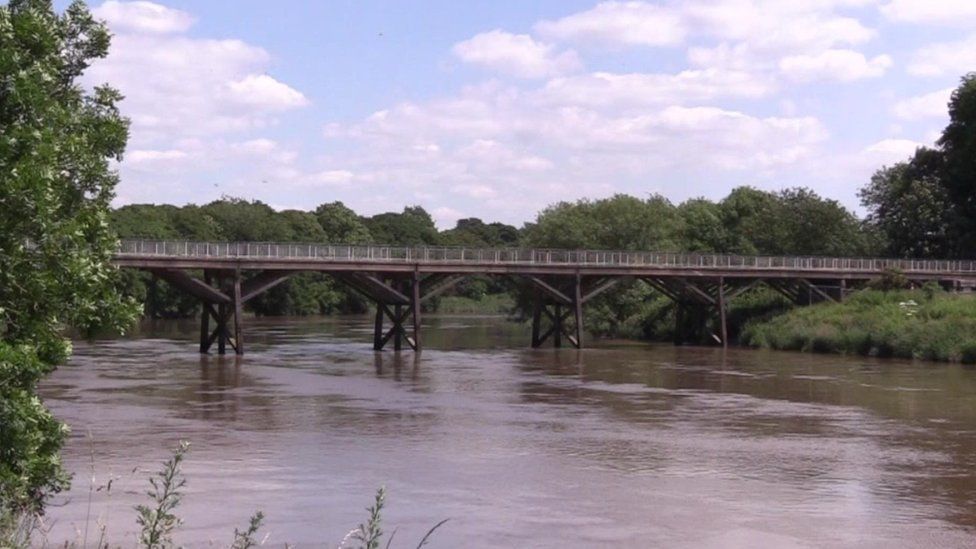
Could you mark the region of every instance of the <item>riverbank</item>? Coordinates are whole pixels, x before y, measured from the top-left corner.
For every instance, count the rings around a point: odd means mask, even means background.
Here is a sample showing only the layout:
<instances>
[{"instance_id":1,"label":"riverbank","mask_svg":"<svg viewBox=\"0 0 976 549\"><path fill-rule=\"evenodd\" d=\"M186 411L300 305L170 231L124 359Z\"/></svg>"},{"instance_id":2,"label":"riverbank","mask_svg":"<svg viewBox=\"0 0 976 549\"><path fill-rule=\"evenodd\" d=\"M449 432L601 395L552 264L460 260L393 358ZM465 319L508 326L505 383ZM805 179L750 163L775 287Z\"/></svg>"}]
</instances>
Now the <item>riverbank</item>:
<instances>
[{"instance_id":1,"label":"riverbank","mask_svg":"<svg viewBox=\"0 0 976 549\"><path fill-rule=\"evenodd\" d=\"M740 343L746 346L784 350L930 360L946 362L976 363L976 296L952 294L932 289L886 292L870 290L855 293L842 303L828 303L796 308L767 320L748 322L740 335Z\"/></svg>"}]
</instances>

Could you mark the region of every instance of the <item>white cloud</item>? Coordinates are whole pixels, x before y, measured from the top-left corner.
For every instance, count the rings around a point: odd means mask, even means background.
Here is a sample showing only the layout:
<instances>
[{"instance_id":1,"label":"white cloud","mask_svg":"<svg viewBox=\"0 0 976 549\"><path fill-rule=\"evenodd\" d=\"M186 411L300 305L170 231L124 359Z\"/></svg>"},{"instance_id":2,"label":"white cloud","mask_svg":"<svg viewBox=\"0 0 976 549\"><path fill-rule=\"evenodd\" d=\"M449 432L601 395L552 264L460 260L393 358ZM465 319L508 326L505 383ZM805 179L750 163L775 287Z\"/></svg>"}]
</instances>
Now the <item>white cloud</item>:
<instances>
[{"instance_id":1,"label":"white cloud","mask_svg":"<svg viewBox=\"0 0 976 549\"><path fill-rule=\"evenodd\" d=\"M646 194L648 182L671 174L680 180L699 173L748 173L753 180L795 166L814 155L828 135L820 121L810 117L759 117L718 107L650 105L628 112L613 101L596 101L590 109L570 102L542 101L545 92L515 93L505 86L470 87L459 96L421 103L403 103L374 114L357 124L332 128L332 133L355 145L342 159L367 183L382 189L388 184L435 196L437 189L450 189L453 195L483 202L478 214L487 217L514 214L528 217L558 195L562 200L618 191ZM437 142L440 150L436 158L414 149L412 143ZM682 196L688 189L667 184L661 190Z\"/></svg>"},{"instance_id":2,"label":"white cloud","mask_svg":"<svg viewBox=\"0 0 976 549\"><path fill-rule=\"evenodd\" d=\"M271 115L301 106L305 101L301 93L261 73L267 66L269 55L262 49L237 40L193 39L177 35L128 34L119 32L114 38L108 57L93 64L85 75L86 81L92 84L107 82L120 89L125 98L121 105L123 113L131 117L133 122L132 137L137 144L143 139L170 136L219 134L263 127L275 122Z\"/></svg>"},{"instance_id":3,"label":"white cloud","mask_svg":"<svg viewBox=\"0 0 976 549\"><path fill-rule=\"evenodd\" d=\"M485 184L463 184L452 187L452 192L470 197L476 199L484 199L491 198L497 195L497 191L492 186Z\"/></svg>"},{"instance_id":4,"label":"white cloud","mask_svg":"<svg viewBox=\"0 0 976 549\"><path fill-rule=\"evenodd\" d=\"M866 5L874 0L785 2L780 0L703 0L659 5L646 2L604 2L591 9L573 14L554 21L540 21L534 28L542 36L555 40L616 46L677 46L696 37L719 41L713 46L696 45L698 61L703 61L709 48L736 50L739 58L774 55L812 53L826 49L865 43L876 35L876 31L867 27L858 19L838 13L838 8Z\"/></svg>"},{"instance_id":5,"label":"white cloud","mask_svg":"<svg viewBox=\"0 0 976 549\"><path fill-rule=\"evenodd\" d=\"M964 39L953 42L936 43L921 48L913 54L912 59L908 66L908 73L918 76L928 76L961 75L973 70L976 66L976 33Z\"/></svg>"},{"instance_id":6,"label":"white cloud","mask_svg":"<svg viewBox=\"0 0 976 549\"><path fill-rule=\"evenodd\" d=\"M527 172L535 172L548 170L553 167L553 163L545 158L529 154L520 154L509 147L497 141L484 139L479 139L456 150L457 158L487 170L511 170Z\"/></svg>"},{"instance_id":7,"label":"white cloud","mask_svg":"<svg viewBox=\"0 0 976 549\"><path fill-rule=\"evenodd\" d=\"M535 25L535 30L543 36L562 41L591 42L607 45L671 46L680 44L684 41L686 30L681 15L671 9L643 2L624 2L610 1L601 3L589 10L573 14L554 21L542 21Z\"/></svg>"},{"instance_id":8,"label":"white cloud","mask_svg":"<svg viewBox=\"0 0 976 549\"><path fill-rule=\"evenodd\" d=\"M346 184L352 181L355 174L347 170L325 170L313 175L311 179L315 182L330 185L339 185Z\"/></svg>"},{"instance_id":9,"label":"white cloud","mask_svg":"<svg viewBox=\"0 0 976 549\"><path fill-rule=\"evenodd\" d=\"M655 74L641 73L619 74L600 72L585 75L554 79L547 82L543 94L546 99L568 105L603 106L614 105L618 107L637 105L649 105L666 103L679 104L715 99L721 97L740 97L753 98L766 96L775 89L775 84L767 78L743 72L718 69L686 70L676 74Z\"/></svg>"},{"instance_id":10,"label":"white cloud","mask_svg":"<svg viewBox=\"0 0 976 549\"><path fill-rule=\"evenodd\" d=\"M504 73L526 78L540 78L578 70L582 64L577 54L572 50L557 52L554 46L539 42L524 34L514 34L497 30L482 33L454 45L453 52L460 59L468 63L479 65Z\"/></svg>"},{"instance_id":11,"label":"white cloud","mask_svg":"<svg viewBox=\"0 0 976 549\"><path fill-rule=\"evenodd\" d=\"M853 159L854 165L858 166L868 174L882 166L889 165L909 159L919 147L925 146L925 144L914 140L894 138L886 138L867 146L857 155Z\"/></svg>"},{"instance_id":12,"label":"white cloud","mask_svg":"<svg viewBox=\"0 0 976 549\"><path fill-rule=\"evenodd\" d=\"M903 22L927 24L941 24L954 26L961 25L969 25L976 21L976 3L971 0L892 0L881 7L882 13L890 19Z\"/></svg>"},{"instance_id":13,"label":"white cloud","mask_svg":"<svg viewBox=\"0 0 976 549\"><path fill-rule=\"evenodd\" d=\"M954 88L947 88L923 95L902 100L897 102L892 109L893 114L899 118L904 119L917 119L939 117L947 118L948 114L948 103Z\"/></svg>"},{"instance_id":14,"label":"white cloud","mask_svg":"<svg viewBox=\"0 0 976 549\"><path fill-rule=\"evenodd\" d=\"M864 43L872 39L877 33L855 18L838 14L835 8L860 2L801 1L793 2L777 0L726 0L722 1L689 3L685 6L686 16L703 33L721 40L727 40L748 44L749 50L771 53L785 53L822 50L840 45L855 45Z\"/></svg>"},{"instance_id":15,"label":"white cloud","mask_svg":"<svg viewBox=\"0 0 976 549\"><path fill-rule=\"evenodd\" d=\"M132 150L123 164L123 195L139 201L155 188L156 200L207 199L230 193L301 208L337 198L365 213L416 202L428 207L442 226L467 215L518 222L552 202L624 192L639 195L660 191L676 201L704 193L716 199L735 185L815 185L822 191L834 184L853 198L856 186L883 160L902 158L918 144L913 140L891 138L841 151L834 149L825 123L804 114L819 106L794 83L817 80L850 81L892 75L889 55L867 56L859 50L879 33L857 18L877 5L875 0L663 0L659 3L607 1L580 12L537 23L529 35L489 29L453 46L450 53L464 63L526 80L494 78L430 99L364 106L374 112L351 122L323 121L322 148L302 156L288 142L314 146L314 140L289 135L288 116L314 99L270 73L272 56L261 47L234 39L213 40L186 35L193 17L161 6L142 10L153 23L112 15L115 38L110 58L94 65L87 82L112 81L127 96L122 110L132 118ZM934 116L937 98L891 99L892 120ZM136 12L136 5L110 2L111 10ZM828 175L824 159L844 156ZM611 57L589 46L615 48ZM340 105L333 120L349 120ZM675 47L671 52L653 51L647 47ZM586 73L579 52L590 56ZM275 141L266 129L277 124ZM828 120L843 132L847 126Z\"/></svg>"},{"instance_id":16,"label":"white cloud","mask_svg":"<svg viewBox=\"0 0 976 549\"><path fill-rule=\"evenodd\" d=\"M455 225L457 221L465 216L462 212L456 209L448 207L438 207L431 212L433 217L439 226L446 228Z\"/></svg>"},{"instance_id":17,"label":"white cloud","mask_svg":"<svg viewBox=\"0 0 976 549\"><path fill-rule=\"evenodd\" d=\"M185 151L173 149L165 150L147 150L137 149L128 151L125 156L125 161L133 163L143 163L159 161L171 161L184 159L188 156Z\"/></svg>"},{"instance_id":18,"label":"white cloud","mask_svg":"<svg viewBox=\"0 0 976 549\"><path fill-rule=\"evenodd\" d=\"M231 100L243 105L251 106L270 111L277 111L288 110L307 105L308 101L302 93L284 84L265 74L258 75L250 74L238 81L228 82Z\"/></svg>"},{"instance_id":19,"label":"white cloud","mask_svg":"<svg viewBox=\"0 0 976 549\"><path fill-rule=\"evenodd\" d=\"M779 62L780 69L787 77L800 82L819 80L851 81L882 76L892 64L892 58L887 55L878 55L869 60L862 53L851 50L837 49L830 49L814 55L800 55L784 57Z\"/></svg>"},{"instance_id":20,"label":"white cloud","mask_svg":"<svg viewBox=\"0 0 976 549\"><path fill-rule=\"evenodd\" d=\"M96 61L84 74L84 84L91 86L107 82L119 89L126 98L120 103L121 112L132 120L128 151L120 167L122 176L119 194L133 200L207 200L228 193L249 196L273 182L304 180L316 171L313 167L296 168L297 152L256 134L279 122L279 117L309 103L304 94L267 74L272 57L262 48L233 38L213 39L191 37L186 32L195 21L191 14L149 2L121 2L112 0L93 9L97 17L105 19L114 35L107 58Z\"/></svg>"},{"instance_id":21,"label":"white cloud","mask_svg":"<svg viewBox=\"0 0 976 549\"><path fill-rule=\"evenodd\" d=\"M145 1L122 2L114 0L109 0L92 10L93 14L98 18L107 22L113 30L131 32L154 33L173 33L186 31L194 24L194 18L188 13L151 2Z\"/></svg>"}]
</instances>

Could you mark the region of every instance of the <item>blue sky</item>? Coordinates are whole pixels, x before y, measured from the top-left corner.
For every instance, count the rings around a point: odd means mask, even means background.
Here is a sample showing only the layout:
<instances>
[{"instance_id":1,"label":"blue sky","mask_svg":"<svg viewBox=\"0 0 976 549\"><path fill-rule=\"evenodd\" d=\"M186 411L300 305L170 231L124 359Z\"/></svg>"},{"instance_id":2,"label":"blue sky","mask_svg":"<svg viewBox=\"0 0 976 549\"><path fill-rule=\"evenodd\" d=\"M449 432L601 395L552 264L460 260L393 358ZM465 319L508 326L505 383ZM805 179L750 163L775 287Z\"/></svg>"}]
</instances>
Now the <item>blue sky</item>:
<instances>
[{"instance_id":1,"label":"blue sky","mask_svg":"<svg viewBox=\"0 0 976 549\"><path fill-rule=\"evenodd\" d=\"M127 95L122 109L133 121L129 150L122 164L117 203L204 203L225 195L261 200L279 208L309 209L335 199L368 214L421 204L445 227L471 216L520 224L554 201L604 197L619 192L643 196L658 192L677 202L700 195L717 200L738 184L771 189L803 185L857 210L857 190L879 166L905 158L919 144L931 144L947 120L944 103L961 76L976 67L976 2L957 0L693 0L681 2L361 2L236 1L93 2L95 15L107 21L115 36L110 57L95 64L85 77L88 83L110 82Z\"/></svg>"}]
</instances>

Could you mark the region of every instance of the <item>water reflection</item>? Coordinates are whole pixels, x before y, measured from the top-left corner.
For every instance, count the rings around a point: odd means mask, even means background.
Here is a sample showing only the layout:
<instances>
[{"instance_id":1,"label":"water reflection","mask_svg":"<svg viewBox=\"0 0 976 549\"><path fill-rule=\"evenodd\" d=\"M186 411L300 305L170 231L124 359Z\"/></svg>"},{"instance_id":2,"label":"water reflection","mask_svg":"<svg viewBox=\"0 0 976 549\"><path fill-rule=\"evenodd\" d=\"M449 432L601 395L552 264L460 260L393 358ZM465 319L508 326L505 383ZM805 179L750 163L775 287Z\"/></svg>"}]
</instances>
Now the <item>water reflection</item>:
<instances>
[{"instance_id":1,"label":"water reflection","mask_svg":"<svg viewBox=\"0 0 976 549\"><path fill-rule=\"evenodd\" d=\"M250 326L248 356L199 356L193 352L194 326L165 323L150 326L135 339L78 345L76 358L47 382L43 391L50 405L79 432L93 431L96 474L103 475L157 463L180 437L193 440L182 542L194 547L225 538L258 506L268 514L272 545L335 543L357 523L374 487L385 484L391 492L389 524L399 526L402 539L417 539L438 519L452 517L435 541L437 546L552 547L609 545L839 547L970 546L976 515L976 371L960 367L834 357L601 342L589 349L526 349L527 330L492 318L425 318L427 348L422 354L375 352L369 348L370 318L259 321ZM140 501L143 478L133 475L110 497L96 495L96 508L109 511L110 530L125 536L132 528L131 505ZM66 538L86 515L87 483L78 481L57 510L56 534ZM74 434L66 450L67 466L80 473L89 470L89 444Z\"/></svg>"}]
</instances>

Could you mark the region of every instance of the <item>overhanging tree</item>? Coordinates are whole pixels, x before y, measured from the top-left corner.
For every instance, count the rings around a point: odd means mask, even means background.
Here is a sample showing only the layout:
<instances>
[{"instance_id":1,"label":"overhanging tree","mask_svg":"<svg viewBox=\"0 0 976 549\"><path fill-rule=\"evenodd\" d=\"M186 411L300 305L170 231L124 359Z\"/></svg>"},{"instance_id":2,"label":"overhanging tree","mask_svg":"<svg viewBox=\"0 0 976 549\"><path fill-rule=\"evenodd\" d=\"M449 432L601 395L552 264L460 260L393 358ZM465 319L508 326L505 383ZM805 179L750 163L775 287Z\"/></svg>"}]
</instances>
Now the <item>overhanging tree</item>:
<instances>
[{"instance_id":1,"label":"overhanging tree","mask_svg":"<svg viewBox=\"0 0 976 549\"><path fill-rule=\"evenodd\" d=\"M120 159L126 145L128 124L116 107L121 94L105 85L86 92L77 81L92 60L106 56L111 37L104 26L93 19L83 2L72 3L63 14L56 13L48 0L13 0L0 8L0 512L40 511L47 496L64 488L69 480L60 463L59 453L67 428L52 416L35 394L38 381L69 357L70 345L62 333L69 324L84 330L126 326L137 310L115 290L116 273L109 263L115 244L106 216L118 177L109 162Z\"/></svg>"}]
</instances>

